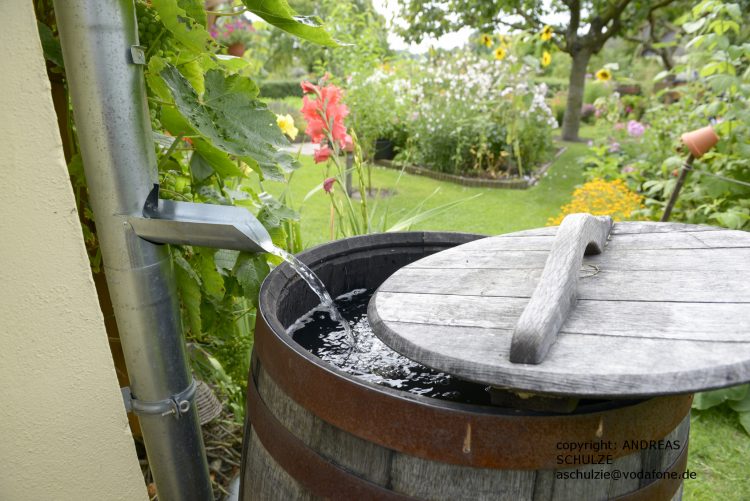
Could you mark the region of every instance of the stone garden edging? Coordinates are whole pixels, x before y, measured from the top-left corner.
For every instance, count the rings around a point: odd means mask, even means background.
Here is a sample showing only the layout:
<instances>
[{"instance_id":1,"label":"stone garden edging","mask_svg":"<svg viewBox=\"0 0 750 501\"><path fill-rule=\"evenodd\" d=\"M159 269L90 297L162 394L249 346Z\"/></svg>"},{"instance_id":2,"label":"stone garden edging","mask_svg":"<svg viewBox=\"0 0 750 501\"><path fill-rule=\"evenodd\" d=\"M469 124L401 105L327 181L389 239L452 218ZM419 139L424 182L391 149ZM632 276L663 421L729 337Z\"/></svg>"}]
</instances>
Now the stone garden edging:
<instances>
[{"instance_id":1,"label":"stone garden edging","mask_svg":"<svg viewBox=\"0 0 750 501\"><path fill-rule=\"evenodd\" d=\"M552 164L567 148L562 147L557 150L553 159L546 163L531 176L526 178L504 179L492 179L469 177L439 172L423 167L412 165L401 165L389 160L380 160L374 161L375 165L397 170L403 170L408 173L428 177L437 180L450 182L464 186L469 187L491 188L498 189L526 189L535 185L544 175Z\"/></svg>"}]
</instances>

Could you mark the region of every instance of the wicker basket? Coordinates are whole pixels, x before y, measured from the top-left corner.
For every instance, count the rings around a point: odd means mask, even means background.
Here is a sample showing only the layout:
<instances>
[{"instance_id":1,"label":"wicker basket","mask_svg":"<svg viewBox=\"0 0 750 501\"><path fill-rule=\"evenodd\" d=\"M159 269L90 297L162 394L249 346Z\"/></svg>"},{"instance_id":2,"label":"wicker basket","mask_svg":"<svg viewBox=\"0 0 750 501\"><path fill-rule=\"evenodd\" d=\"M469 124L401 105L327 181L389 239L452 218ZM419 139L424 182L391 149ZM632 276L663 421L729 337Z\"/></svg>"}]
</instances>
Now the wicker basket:
<instances>
[{"instance_id":1,"label":"wicker basket","mask_svg":"<svg viewBox=\"0 0 750 501\"><path fill-rule=\"evenodd\" d=\"M196 387L195 402L198 413L200 425L203 425L211 421L221 414L223 406L216 396L211 387L203 381L196 379Z\"/></svg>"}]
</instances>

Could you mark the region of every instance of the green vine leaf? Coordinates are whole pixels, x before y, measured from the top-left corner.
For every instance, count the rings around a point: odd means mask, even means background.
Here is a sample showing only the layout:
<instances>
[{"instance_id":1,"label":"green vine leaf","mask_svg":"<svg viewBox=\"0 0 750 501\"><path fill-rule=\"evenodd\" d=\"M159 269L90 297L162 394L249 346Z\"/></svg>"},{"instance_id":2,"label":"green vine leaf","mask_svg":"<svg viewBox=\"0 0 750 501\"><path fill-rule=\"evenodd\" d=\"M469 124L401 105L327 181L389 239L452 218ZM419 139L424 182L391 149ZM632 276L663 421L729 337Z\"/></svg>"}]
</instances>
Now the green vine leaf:
<instances>
[{"instance_id":1,"label":"green vine leaf","mask_svg":"<svg viewBox=\"0 0 750 501\"><path fill-rule=\"evenodd\" d=\"M326 30L323 26L322 20L316 16L300 16L291 8L286 0L242 0L246 7L252 12L271 24L295 36L324 46L335 47L340 46Z\"/></svg>"},{"instance_id":2,"label":"green vine leaf","mask_svg":"<svg viewBox=\"0 0 750 501\"><path fill-rule=\"evenodd\" d=\"M45 58L63 69L64 65L61 46L59 41L53 34L50 28L45 24L39 21L37 21L38 30L43 51Z\"/></svg>"},{"instance_id":3,"label":"green vine leaf","mask_svg":"<svg viewBox=\"0 0 750 501\"><path fill-rule=\"evenodd\" d=\"M204 290L209 297L215 301L221 301L224 296L225 290L224 283L224 279L218 271L214 258L216 250L212 249L199 249L197 256L197 270L202 278Z\"/></svg>"},{"instance_id":4,"label":"green vine leaf","mask_svg":"<svg viewBox=\"0 0 750 501\"><path fill-rule=\"evenodd\" d=\"M160 72L166 67L167 63L166 59L156 56L152 56L149 60L147 66L147 70L145 73L145 79L149 89L154 96L163 101L171 101L171 94L169 89L165 84L162 78L160 78Z\"/></svg>"},{"instance_id":5,"label":"green vine leaf","mask_svg":"<svg viewBox=\"0 0 750 501\"><path fill-rule=\"evenodd\" d=\"M289 154L278 149L290 144L277 125L275 116L264 103L256 99L259 87L250 79L239 75L224 76L220 70L209 70L205 76L205 91L201 97L179 71L174 66L168 65L160 74L171 92L177 109L195 131L205 138L215 147L239 158L260 174L262 178L281 180L283 176L279 170L290 171L296 168L297 164Z\"/></svg>"},{"instance_id":6,"label":"green vine leaf","mask_svg":"<svg viewBox=\"0 0 750 501\"><path fill-rule=\"evenodd\" d=\"M200 312L201 299L202 297L200 285L201 281L199 276L179 250L173 248L172 252L175 265L175 277L177 287L190 331L193 337L200 338L202 334L202 324Z\"/></svg>"},{"instance_id":7,"label":"green vine leaf","mask_svg":"<svg viewBox=\"0 0 750 501\"><path fill-rule=\"evenodd\" d=\"M234 272L238 282L242 288L244 296L252 301L257 308L259 290L262 282L268 274L270 270L264 255L260 254L249 254L241 253L237 261Z\"/></svg>"},{"instance_id":8,"label":"green vine leaf","mask_svg":"<svg viewBox=\"0 0 750 501\"><path fill-rule=\"evenodd\" d=\"M187 137L192 137L193 147L195 151L193 156L198 155L215 171L222 177L244 177L244 171L238 167L237 162L231 159L226 152L212 146L210 142L200 137L196 137L198 134L190 125L186 119L174 108L165 108L162 109L161 121L163 126L174 136L181 135ZM198 174L197 177L193 171L194 176L200 181L209 176Z\"/></svg>"},{"instance_id":9,"label":"green vine leaf","mask_svg":"<svg viewBox=\"0 0 750 501\"><path fill-rule=\"evenodd\" d=\"M203 4L203 0L178 0L178 6L183 9L193 19L204 27L206 27L207 23L207 16Z\"/></svg>"},{"instance_id":10,"label":"green vine leaf","mask_svg":"<svg viewBox=\"0 0 750 501\"><path fill-rule=\"evenodd\" d=\"M152 6L158 13L166 29L170 31L175 39L181 44L192 52L199 53L207 50L214 51L216 46L214 41L199 20L197 21L184 9L179 6L182 4L187 5L191 12L195 9L190 6L191 2L183 0L181 3L176 0L152 0Z\"/></svg>"}]
</instances>

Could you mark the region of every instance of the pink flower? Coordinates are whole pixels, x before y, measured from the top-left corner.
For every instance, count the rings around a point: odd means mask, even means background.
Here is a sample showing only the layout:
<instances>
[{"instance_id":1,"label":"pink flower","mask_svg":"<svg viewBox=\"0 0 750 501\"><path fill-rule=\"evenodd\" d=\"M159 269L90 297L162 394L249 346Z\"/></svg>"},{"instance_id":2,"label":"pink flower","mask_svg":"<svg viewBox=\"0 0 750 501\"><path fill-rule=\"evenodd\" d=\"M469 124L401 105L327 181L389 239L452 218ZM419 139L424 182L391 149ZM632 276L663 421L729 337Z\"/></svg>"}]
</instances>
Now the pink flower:
<instances>
[{"instance_id":1,"label":"pink flower","mask_svg":"<svg viewBox=\"0 0 750 501\"><path fill-rule=\"evenodd\" d=\"M632 173L636 170L632 163L628 165L624 166L621 171L624 174Z\"/></svg>"},{"instance_id":2,"label":"pink flower","mask_svg":"<svg viewBox=\"0 0 750 501\"><path fill-rule=\"evenodd\" d=\"M625 124L622 123L622 122L618 122L614 124L614 129L617 130L621 130L625 128Z\"/></svg>"},{"instance_id":3,"label":"pink flower","mask_svg":"<svg viewBox=\"0 0 750 501\"><path fill-rule=\"evenodd\" d=\"M341 148L345 148L347 141L351 141L344 124L344 119L349 113L348 107L341 102L341 90L335 86L331 85L319 87L304 81L302 87L304 92L314 93L316 98L312 99L309 95L303 96L303 106L301 111L308 125L305 132L313 142L319 143L326 138L338 143Z\"/></svg>"},{"instance_id":4,"label":"pink flower","mask_svg":"<svg viewBox=\"0 0 750 501\"><path fill-rule=\"evenodd\" d=\"M346 134L345 136L343 148L345 152L353 152L354 150L354 146L352 137L350 135Z\"/></svg>"},{"instance_id":5,"label":"pink flower","mask_svg":"<svg viewBox=\"0 0 750 501\"><path fill-rule=\"evenodd\" d=\"M327 161L330 156L331 156L332 150L326 146L322 146L314 152L314 159L315 163L321 163Z\"/></svg>"},{"instance_id":6,"label":"pink flower","mask_svg":"<svg viewBox=\"0 0 750 501\"><path fill-rule=\"evenodd\" d=\"M617 142L612 142L609 147L608 152L611 153L616 153L620 151L620 144Z\"/></svg>"},{"instance_id":7,"label":"pink flower","mask_svg":"<svg viewBox=\"0 0 750 501\"><path fill-rule=\"evenodd\" d=\"M313 93L317 94L318 92L318 87L310 82L308 81L304 81L300 83L300 85L304 94L313 94Z\"/></svg>"},{"instance_id":8,"label":"pink flower","mask_svg":"<svg viewBox=\"0 0 750 501\"><path fill-rule=\"evenodd\" d=\"M639 122L634 120L630 120L627 125L627 130L628 134L632 137L638 137L642 136L645 131L644 125Z\"/></svg>"},{"instance_id":9,"label":"pink flower","mask_svg":"<svg viewBox=\"0 0 750 501\"><path fill-rule=\"evenodd\" d=\"M336 181L336 179L332 177L325 179L323 183L323 190L327 193L332 193L333 191L333 187Z\"/></svg>"}]
</instances>

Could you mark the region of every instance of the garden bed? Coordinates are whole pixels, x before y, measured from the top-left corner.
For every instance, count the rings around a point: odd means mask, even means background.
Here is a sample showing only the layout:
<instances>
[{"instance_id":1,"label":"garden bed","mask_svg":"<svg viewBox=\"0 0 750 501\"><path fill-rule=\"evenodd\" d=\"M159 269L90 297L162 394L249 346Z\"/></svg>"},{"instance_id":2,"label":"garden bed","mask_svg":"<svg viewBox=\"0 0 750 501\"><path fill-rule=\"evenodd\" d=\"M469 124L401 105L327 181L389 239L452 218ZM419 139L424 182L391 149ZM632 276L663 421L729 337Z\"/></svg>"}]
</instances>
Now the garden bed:
<instances>
[{"instance_id":1,"label":"garden bed","mask_svg":"<svg viewBox=\"0 0 750 501\"><path fill-rule=\"evenodd\" d=\"M495 178L471 177L445 173L414 165L403 165L391 160L376 160L374 164L391 169L402 170L411 174L419 175L442 181L447 181L464 186L471 187L502 189L526 189L535 185L546 173L556 158L566 151L566 147L560 147L556 152L553 159L543 165L530 176L522 178Z\"/></svg>"}]
</instances>

